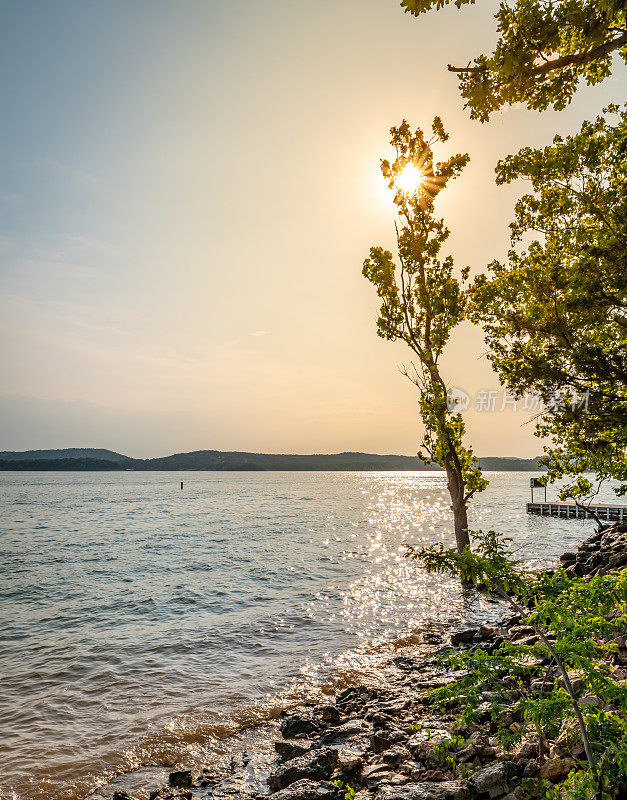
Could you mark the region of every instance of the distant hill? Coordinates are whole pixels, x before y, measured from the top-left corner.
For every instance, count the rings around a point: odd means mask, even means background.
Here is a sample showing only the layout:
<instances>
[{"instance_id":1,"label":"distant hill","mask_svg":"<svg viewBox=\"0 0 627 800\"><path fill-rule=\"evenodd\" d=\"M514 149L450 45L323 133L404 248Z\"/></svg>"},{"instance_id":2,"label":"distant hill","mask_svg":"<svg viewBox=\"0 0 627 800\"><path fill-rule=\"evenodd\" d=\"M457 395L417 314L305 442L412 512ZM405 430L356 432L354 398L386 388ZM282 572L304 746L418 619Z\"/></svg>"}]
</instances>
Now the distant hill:
<instances>
[{"instance_id":1,"label":"distant hill","mask_svg":"<svg viewBox=\"0 0 627 800\"><path fill-rule=\"evenodd\" d=\"M177 454L162 458L144 460L135 462L134 468L150 470L273 470L304 471L347 470L418 470L433 469L416 457L389 455L378 455L350 452L335 454L294 455L288 454L264 454L244 452L226 452L209 450Z\"/></svg>"},{"instance_id":2,"label":"distant hill","mask_svg":"<svg viewBox=\"0 0 627 800\"><path fill-rule=\"evenodd\" d=\"M116 471L123 470L124 466L118 462L105 459L83 458L59 458L55 459L28 459L0 460L0 471Z\"/></svg>"},{"instance_id":3,"label":"distant hill","mask_svg":"<svg viewBox=\"0 0 627 800\"><path fill-rule=\"evenodd\" d=\"M21 470L120 469L165 471L169 470L256 471L410 471L438 469L414 456L384 455L350 452L335 454L294 455L288 454L268 454L206 450L183 453L152 459L134 459L109 450L85 448L70 448L57 450L41 450L18 452L0 452L0 470ZM527 471L538 471L537 459L521 459L513 457L486 457L479 460L485 470Z\"/></svg>"},{"instance_id":4,"label":"distant hill","mask_svg":"<svg viewBox=\"0 0 627 800\"><path fill-rule=\"evenodd\" d=\"M479 459L482 469L489 471L536 471L544 468L538 466L539 457L528 459L522 459L514 457L481 457Z\"/></svg>"},{"instance_id":5,"label":"distant hill","mask_svg":"<svg viewBox=\"0 0 627 800\"><path fill-rule=\"evenodd\" d=\"M33 450L17 452L13 451L0 451L0 460L7 461L44 460L77 459L96 459L106 461L114 461L120 463L126 463L133 462L132 458L123 455L107 449L89 448L67 448L63 449L43 450Z\"/></svg>"}]
</instances>

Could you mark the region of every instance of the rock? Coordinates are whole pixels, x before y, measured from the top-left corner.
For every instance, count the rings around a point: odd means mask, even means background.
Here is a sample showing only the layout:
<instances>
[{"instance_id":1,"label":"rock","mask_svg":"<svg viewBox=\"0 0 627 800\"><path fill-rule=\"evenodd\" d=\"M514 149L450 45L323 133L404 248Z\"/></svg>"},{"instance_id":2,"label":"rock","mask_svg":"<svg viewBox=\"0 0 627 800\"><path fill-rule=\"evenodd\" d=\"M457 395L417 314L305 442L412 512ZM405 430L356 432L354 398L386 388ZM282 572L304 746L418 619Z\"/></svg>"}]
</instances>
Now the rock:
<instances>
[{"instance_id":1,"label":"rock","mask_svg":"<svg viewBox=\"0 0 627 800\"><path fill-rule=\"evenodd\" d=\"M570 563L576 561L577 557L577 553L573 552L565 552L561 555L559 560L563 563Z\"/></svg>"},{"instance_id":2,"label":"rock","mask_svg":"<svg viewBox=\"0 0 627 800\"><path fill-rule=\"evenodd\" d=\"M372 724L375 729L386 730L394 729L397 724L397 720L389 714L383 713L376 713L372 715Z\"/></svg>"},{"instance_id":3,"label":"rock","mask_svg":"<svg viewBox=\"0 0 627 800\"><path fill-rule=\"evenodd\" d=\"M418 662L414 659L410 657L404 656L399 656L392 658L391 662L399 669L405 672L410 672L414 670L418 667Z\"/></svg>"},{"instance_id":4,"label":"rock","mask_svg":"<svg viewBox=\"0 0 627 800\"><path fill-rule=\"evenodd\" d=\"M573 760L569 758L555 758L546 761L540 768L536 776L543 780L547 780L553 783L563 780L570 772L573 766Z\"/></svg>"},{"instance_id":5,"label":"rock","mask_svg":"<svg viewBox=\"0 0 627 800\"><path fill-rule=\"evenodd\" d=\"M406 784L409 780L407 776L401 775L393 771L386 764L386 769L378 771L369 776L366 782L368 789L373 790L383 786L397 786Z\"/></svg>"},{"instance_id":6,"label":"rock","mask_svg":"<svg viewBox=\"0 0 627 800\"><path fill-rule=\"evenodd\" d=\"M573 690L576 694L583 690L585 685L584 676L584 672L581 670L568 670L567 674L572 686ZM557 681L559 686L565 686L564 679L560 676Z\"/></svg>"},{"instance_id":7,"label":"rock","mask_svg":"<svg viewBox=\"0 0 627 800\"><path fill-rule=\"evenodd\" d=\"M435 755L432 744L425 741L422 741L418 746L412 746L412 739L409 739L408 746L412 751L413 758L426 767L433 769L438 767L440 762L437 756Z\"/></svg>"},{"instance_id":8,"label":"rock","mask_svg":"<svg viewBox=\"0 0 627 800\"><path fill-rule=\"evenodd\" d=\"M331 705L327 705L320 708L320 715L323 722L331 724L336 725L340 722L341 715L339 709L335 706Z\"/></svg>"},{"instance_id":9,"label":"rock","mask_svg":"<svg viewBox=\"0 0 627 800\"><path fill-rule=\"evenodd\" d=\"M427 769L424 766L410 758L402 763L397 769L404 774L408 776L412 781L416 781L422 778Z\"/></svg>"},{"instance_id":10,"label":"rock","mask_svg":"<svg viewBox=\"0 0 627 800\"><path fill-rule=\"evenodd\" d=\"M455 632L451 636L451 644L455 646L472 641L477 633L477 629L470 628Z\"/></svg>"},{"instance_id":11,"label":"rock","mask_svg":"<svg viewBox=\"0 0 627 800\"><path fill-rule=\"evenodd\" d=\"M526 741L519 746L515 754L515 760L527 759L525 760L533 759L538 757L538 746L536 742Z\"/></svg>"},{"instance_id":12,"label":"rock","mask_svg":"<svg viewBox=\"0 0 627 800\"><path fill-rule=\"evenodd\" d=\"M608 566L612 569L617 569L627 565L627 553L623 553L612 556L609 560Z\"/></svg>"},{"instance_id":13,"label":"rock","mask_svg":"<svg viewBox=\"0 0 627 800\"><path fill-rule=\"evenodd\" d=\"M472 775L469 781L470 785L474 788L478 795L491 798L495 798L501 795L506 794L510 791L509 781L516 775L517 771L515 765L509 761L495 763L476 772Z\"/></svg>"},{"instance_id":14,"label":"rock","mask_svg":"<svg viewBox=\"0 0 627 800\"><path fill-rule=\"evenodd\" d=\"M396 767L411 757L410 751L405 747L401 745L395 745L388 749L383 753L382 758L384 762Z\"/></svg>"},{"instance_id":15,"label":"rock","mask_svg":"<svg viewBox=\"0 0 627 800\"><path fill-rule=\"evenodd\" d=\"M361 783L367 783L375 774L382 772L388 773L390 770L389 765L382 763L372 763L363 767L361 774Z\"/></svg>"},{"instance_id":16,"label":"rock","mask_svg":"<svg viewBox=\"0 0 627 800\"><path fill-rule=\"evenodd\" d=\"M426 743L432 746L450 737L450 733L444 729L438 728L431 728L425 725L425 727L412 735L407 743L408 749L413 749L417 748L421 745Z\"/></svg>"},{"instance_id":17,"label":"rock","mask_svg":"<svg viewBox=\"0 0 627 800\"><path fill-rule=\"evenodd\" d=\"M317 781L307 780L299 780L288 787L277 792L271 796L273 800L326 800L335 800L340 798L345 792L340 793L337 787L328 782L321 783Z\"/></svg>"},{"instance_id":18,"label":"rock","mask_svg":"<svg viewBox=\"0 0 627 800\"><path fill-rule=\"evenodd\" d=\"M133 800L133 798L125 791L115 791L113 795L113 800Z\"/></svg>"},{"instance_id":19,"label":"rock","mask_svg":"<svg viewBox=\"0 0 627 800\"><path fill-rule=\"evenodd\" d=\"M179 771L175 771L169 774L168 781L169 785L176 788L189 789L192 785L192 775L190 770L180 770Z\"/></svg>"},{"instance_id":20,"label":"rock","mask_svg":"<svg viewBox=\"0 0 627 800\"><path fill-rule=\"evenodd\" d=\"M320 781L329 778L339 761L339 755L337 750L332 748L323 748L310 751L283 764L273 771L268 778L268 786L274 790L283 789L298 781L305 779L312 781Z\"/></svg>"},{"instance_id":21,"label":"rock","mask_svg":"<svg viewBox=\"0 0 627 800\"><path fill-rule=\"evenodd\" d=\"M305 745L297 744L284 740L279 740L274 742L275 753L285 760L292 759L307 753L310 748L309 744Z\"/></svg>"},{"instance_id":22,"label":"rock","mask_svg":"<svg viewBox=\"0 0 627 800\"><path fill-rule=\"evenodd\" d=\"M538 773L540 766L536 759L530 759L526 764L523 771L522 776L524 778L529 778L534 776Z\"/></svg>"},{"instance_id":23,"label":"rock","mask_svg":"<svg viewBox=\"0 0 627 800\"><path fill-rule=\"evenodd\" d=\"M611 621L619 618L625 615L627 612L625 607L617 606L605 616L606 621Z\"/></svg>"},{"instance_id":24,"label":"rock","mask_svg":"<svg viewBox=\"0 0 627 800\"><path fill-rule=\"evenodd\" d=\"M183 789L171 787L165 787L158 790L151 792L149 796L149 800L192 800L192 792L188 789Z\"/></svg>"},{"instance_id":25,"label":"rock","mask_svg":"<svg viewBox=\"0 0 627 800\"><path fill-rule=\"evenodd\" d=\"M447 780L448 776L441 770L427 770L422 776L422 780L426 782L442 782Z\"/></svg>"},{"instance_id":26,"label":"rock","mask_svg":"<svg viewBox=\"0 0 627 800\"><path fill-rule=\"evenodd\" d=\"M356 775L361 772L363 765L363 760L360 755L346 751L339 751L339 755L338 766L347 776Z\"/></svg>"},{"instance_id":27,"label":"rock","mask_svg":"<svg viewBox=\"0 0 627 800\"><path fill-rule=\"evenodd\" d=\"M427 633L423 634L423 642L427 644L438 644L442 642L444 638L440 634L432 632Z\"/></svg>"},{"instance_id":28,"label":"rock","mask_svg":"<svg viewBox=\"0 0 627 800\"><path fill-rule=\"evenodd\" d=\"M581 698L578 702L580 707L582 706L600 708L606 708L606 705L601 698L595 695L589 695Z\"/></svg>"},{"instance_id":29,"label":"rock","mask_svg":"<svg viewBox=\"0 0 627 800\"><path fill-rule=\"evenodd\" d=\"M376 795L376 800L467 800L472 796L465 785L458 781L445 781L436 783L429 782L411 783L401 787L382 787Z\"/></svg>"},{"instance_id":30,"label":"rock","mask_svg":"<svg viewBox=\"0 0 627 800\"><path fill-rule=\"evenodd\" d=\"M470 743L469 745L458 753L456 757L457 761L463 763L472 760L475 756L477 751L474 744Z\"/></svg>"},{"instance_id":31,"label":"rock","mask_svg":"<svg viewBox=\"0 0 627 800\"><path fill-rule=\"evenodd\" d=\"M370 744L371 748L375 754L379 754L392 747L393 743L387 734L379 732L375 732L370 737Z\"/></svg>"},{"instance_id":32,"label":"rock","mask_svg":"<svg viewBox=\"0 0 627 800\"><path fill-rule=\"evenodd\" d=\"M283 718L280 724L280 730L283 737L289 739L298 739L307 738L319 732L320 727L317 721L311 716L298 714L292 714Z\"/></svg>"},{"instance_id":33,"label":"rock","mask_svg":"<svg viewBox=\"0 0 627 800\"><path fill-rule=\"evenodd\" d=\"M324 744L337 741L339 739L345 740L370 730L368 724L361 720L350 720L342 725L330 728L322 734L320 741Z\"/></svg>"},{"instance_id":34,"label":"rock","mask_svg":"<svg viewBox=\"0 0 627 800\"><path fill-rule=\"evenodd\" d=\"M565 569L565 573L568 577L573 578L581 575L581 570L578 564L572 564Z\"/></svg>"}]
</instances>

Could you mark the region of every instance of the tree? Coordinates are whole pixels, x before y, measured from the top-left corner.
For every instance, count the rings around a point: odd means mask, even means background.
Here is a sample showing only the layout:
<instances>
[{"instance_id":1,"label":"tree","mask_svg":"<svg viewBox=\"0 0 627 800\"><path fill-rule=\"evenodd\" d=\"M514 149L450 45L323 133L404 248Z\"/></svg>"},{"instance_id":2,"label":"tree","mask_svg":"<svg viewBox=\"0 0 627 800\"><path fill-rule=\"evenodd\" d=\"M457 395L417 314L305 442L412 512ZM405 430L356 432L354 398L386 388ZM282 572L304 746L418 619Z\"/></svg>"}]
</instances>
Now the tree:
<instances>
[{"instance_id":1,"label":"tree","mask_svg":"<svg viewBox=\"0 0 627 800\"><path fill-rule=\"evenodd\" d=\"M440 119L436 117L432 126L433 135L427 140L419 128L413 134L407 121L391 129L391 143L396 153L395 161L381 160L381 172L394 196L397 215L396 234L398 249L398 264L391 252L380 247L372 247L363 267L363 274L376 288L381 301L377 332L383 339L404 341L416 357L417 363L404 372L420 389L419 409L425 428L423 446L427 455L420 454L425 460L434 462L445 468L452 506L457 547L460 551L469 546L467 504L470 498L488 485L472 449L463 443L465 429L461 415L447 407L447 389L440 370L440 359L453 328L464 319L467 306L466 291L453 274L453 260L450 255L441 260L438 253L450 234L443 221L435 216L434 199L450 180L458 176L468 162L468 154L458 154L434 166L432 145L449 139ZM462 271L463 281L468 277L468 268Z\"/></svg>"},{"instance_id":2,"label":"tree","mask_svg":"<svg viewBox=\"0 0 627 800\"><path fill-rule=\"evenodd\" d=\"M517 0L512 6L502 1L496 14L498 40L492 55L480 55L466 66L448 66L449 70L457 74L460 82L460 90L472 117L486 122L492 113L507 104L526 103L530 109L543 110L551 106L560 111L570 101L581 79L590 85L599 83L611 74L612 55L616 53L627 62L627 12L624 0ZM449 4L450 0L402 0L401 5L406 11L416 16L433 8L439 9ZM475 0L454 0L458 8Z\"/></svg>"},{"instance_id":3,"label":"tree","mask_svg":"<svg viewBox=\"0 0 627 800\"><path fill-rule=\"evenodd\" d=\"M585 123L577 134L565 138L555 137L553 144L540 150L527 148L497 164L497 183L504 184L521 177L530 180L532 190L517 202L511 230L512 245L506 265L496 261L489 265L490 275L477 277L472 290L474 301L471 317L484 326L490 361L504 383L517 394L531 390L539 393L550 411L539 420L537 436L550 436L554 442L545 450L550 479L586 472L596 472L600 478L613 477L622 483L616 493L627 492L627 191L627 111L612 105L605 113L618 115L618 124L610 125L604 116ZM590 492L590 481L579 477L562 496L581 497ZM530 233L540 236L523 249L518 246Z\"/></svg>"}]
</instances>

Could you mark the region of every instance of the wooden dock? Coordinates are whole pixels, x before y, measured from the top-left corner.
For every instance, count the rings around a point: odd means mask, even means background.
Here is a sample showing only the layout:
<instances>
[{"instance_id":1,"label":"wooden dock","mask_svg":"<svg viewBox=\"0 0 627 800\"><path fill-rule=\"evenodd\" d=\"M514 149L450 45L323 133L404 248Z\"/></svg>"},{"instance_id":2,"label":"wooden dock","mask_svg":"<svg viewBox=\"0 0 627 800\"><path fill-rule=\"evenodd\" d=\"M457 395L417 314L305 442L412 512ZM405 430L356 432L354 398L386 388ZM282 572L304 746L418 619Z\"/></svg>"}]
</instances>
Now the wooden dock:
<instances>
[{"instance_id":1,"label":"wooden dock","mask_svg":"<svg viewBox=\"0 0 627 800\"><path fill-rule=\"evenodd\" d=\"M592 515L585 510L574 503L556 502L548 502L527 502L526 507L527 513L543 516L549 516L567 518L592 518ZM590 505L591 511L600 519L608 521L623 521L627 520L627 506L613 505L599 505Z\"/></svg>"}]
</instances>

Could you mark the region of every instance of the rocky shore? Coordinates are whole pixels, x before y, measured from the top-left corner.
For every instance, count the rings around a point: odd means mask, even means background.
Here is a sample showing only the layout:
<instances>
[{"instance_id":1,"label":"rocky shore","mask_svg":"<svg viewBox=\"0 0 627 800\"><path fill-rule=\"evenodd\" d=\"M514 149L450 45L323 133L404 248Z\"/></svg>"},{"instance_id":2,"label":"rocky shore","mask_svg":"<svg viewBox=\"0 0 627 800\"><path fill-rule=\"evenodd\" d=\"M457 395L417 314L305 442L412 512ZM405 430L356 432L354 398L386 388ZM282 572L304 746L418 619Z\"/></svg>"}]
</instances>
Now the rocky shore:
<instances>
[{"instance_id":1,"label":"rocky shore","mask_svg":"<svg viewBox=\"0 0 627 800\"><path fill-rule=\"evenodd\" d=\"M349 796L359 800L519 800L524 794L521 783L526 778L540 778L555 784L563 780L584 750L581 744L565 733L544 744L544 754L539 753L537 740L522 741L512 753L500 749L494 737L496 726L489 716L489 696L485 697L483 721L467 726L460 725L454 708L443 714L433 708L426 691L455 680L458 674L441 667L437 655L447 648L470 650L480 648L489 652L506 640L532 645L539 638L519 614L502 620L497 627L470 628L453 633L449 644L424 659L405 655L391 659L386 669L387 685L360 685L345 689L327 704L306 706L279 719L282 738L275 742L276 760L268 766L267 789L261 792L246 781L247 753L234 754L228 774L207 769L198 774L183 770L171 773L168 785L146 794L152 800L234 800L268 800L339 800ZM600 575L627 566L627 526L615 525L586 539L576 551L562 554L561 565L568 574L582 577ZM615 680L623 683L627 676L627 642L623 631L614 640L618 646L611 665ZM542 680L530 679L525 691L542 692ZM519 722L512 707L506 721L514 732ZM125 792L115 792L112 800L136 800ZM511 699L513 707L521 689L512 684Z\"/></svg>"}]
</instances>

